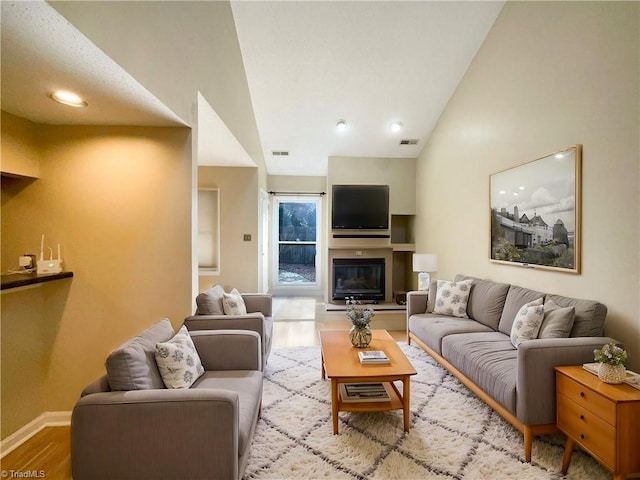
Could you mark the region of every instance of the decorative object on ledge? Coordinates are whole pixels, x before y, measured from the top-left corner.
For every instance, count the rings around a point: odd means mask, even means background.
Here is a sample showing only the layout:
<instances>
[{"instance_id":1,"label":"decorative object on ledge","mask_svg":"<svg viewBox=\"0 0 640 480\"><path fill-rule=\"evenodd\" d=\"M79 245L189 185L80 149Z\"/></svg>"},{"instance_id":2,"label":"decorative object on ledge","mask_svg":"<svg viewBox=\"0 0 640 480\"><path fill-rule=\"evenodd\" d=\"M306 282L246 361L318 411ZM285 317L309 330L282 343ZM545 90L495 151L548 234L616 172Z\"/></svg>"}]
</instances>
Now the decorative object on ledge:
<instances>
[{"instance_id":1,"label":"decorative object on ledge","mask_svg":"<svg viewBox=\"0 0 640 480\"><path fill-rule=\"evenodd\" d=\"M613 343L605 344L601 349L594 350L594 359L599 362L598 375L599 379L606 383L615 384L620 384L625 380L626 374L626 369L624 364L627 359L627 352L622 348Z\"/></svg>"},{"instance_id":2,"label":"decorative object on ledge","mask_svg":"<svg viewBox=\"0 0 640 480\"><path fill-rule=\"evenodd\" d=\"M438 271L438 259L436 254L421 254L417 253L413 255L413 272L419 272L418 279L418 290L429 290L430 278L429 273Z\"/></svg>"},{"instance_id":3,"label":"decorative object on ledge","mask_svg":"<svg viewBox=\"0 0 640 480\"><path fill-rule=\"evenodd\" d=\"M571 273L580 273L581 217L581 167L582 145L574 145L557 152L494 174L490 176L490 216L491 220L490 239L490 261L532 268L542 268Z\"/></svg>"},{"instance_id":4,"label":"decorative object on ledge","mask_svg":"<svg viewBox=\"0 0 640 480\"><path fill-rule=\"evenodd\" d=\"M362 302L350 296L346 301L347 308L346 313L352 324L349 334L350 341L355 348L364 348L370 345L372 338L372 332L370 327L370 323L375 314L373 310L370 306L361 304Z\"/></svg>"}]
</instances>

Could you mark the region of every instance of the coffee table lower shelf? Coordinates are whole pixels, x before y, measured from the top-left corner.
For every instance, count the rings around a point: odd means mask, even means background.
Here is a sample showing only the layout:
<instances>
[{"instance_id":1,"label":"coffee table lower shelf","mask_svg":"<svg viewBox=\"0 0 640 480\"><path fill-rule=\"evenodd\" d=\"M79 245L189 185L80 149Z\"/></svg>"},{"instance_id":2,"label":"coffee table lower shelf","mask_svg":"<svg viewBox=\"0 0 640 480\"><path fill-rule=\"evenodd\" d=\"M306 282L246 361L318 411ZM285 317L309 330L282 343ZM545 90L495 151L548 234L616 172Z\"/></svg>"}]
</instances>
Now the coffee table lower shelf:
<instances>
[{"instance_id":1,"label":"coffee table lower shelf","mask_svg":"<svg viewBox=\"0 0 640 480\"><path fill-rule=\"evenodd\" d=\"M393 382L380 382L392 386L389 392L390 396L390 401L354 402L347 402L342 400L340 395L338 392L338 411L357 412L371 412L392 410L403 409L402 396ZM357 382L337 382L340 383L359 383Z\"/></svg>"},{"instance_id":2,"label":"coffee table lower shelf","mask_svg":"<svg viewBox=\"0 0 640 480\"><path fill-rule=\"evenodd\" d=\"M392 378L331 378L332 409L333 425L333 433L338 434L338 413L342 411L345 412L371 412L395 410L403 410L403 417L404 431L409 432L410 414L410 375L399 375ZM358 383L361 382L377 382L391 384L390 395L390 401L380 402L343 402L340 397L339 388L339 383ZM403 383L403 392L401 393L393 382L400 381Z\"/></svg>"}]
</instances>

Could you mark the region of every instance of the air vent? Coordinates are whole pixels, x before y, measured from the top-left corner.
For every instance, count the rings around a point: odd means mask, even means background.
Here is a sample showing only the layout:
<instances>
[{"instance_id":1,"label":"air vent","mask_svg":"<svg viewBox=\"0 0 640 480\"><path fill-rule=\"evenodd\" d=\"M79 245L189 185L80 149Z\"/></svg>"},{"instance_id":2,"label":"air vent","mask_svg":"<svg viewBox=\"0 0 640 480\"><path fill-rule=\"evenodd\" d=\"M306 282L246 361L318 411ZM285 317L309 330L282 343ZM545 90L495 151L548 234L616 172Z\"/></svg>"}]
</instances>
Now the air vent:
<instances>
[{"instance_id":1,"label":"air vent","mask_svg":"<svg viewBox=\"0 0 640 480\"><path fill-rule=\"evenodd\" d=\"M289 151L272 151L272 155L275 156L289 156Z\"/></svg>"},{"instance_id":2,"label":"air vent","mask_svg":"<svg viewBox=\"0 0 640 480\"><path fill-rule=\"evenodd\" d=\"M400 141L400 145L415 145L420 141L417 139L403 139Z\"/></svg>"}]
</instances>

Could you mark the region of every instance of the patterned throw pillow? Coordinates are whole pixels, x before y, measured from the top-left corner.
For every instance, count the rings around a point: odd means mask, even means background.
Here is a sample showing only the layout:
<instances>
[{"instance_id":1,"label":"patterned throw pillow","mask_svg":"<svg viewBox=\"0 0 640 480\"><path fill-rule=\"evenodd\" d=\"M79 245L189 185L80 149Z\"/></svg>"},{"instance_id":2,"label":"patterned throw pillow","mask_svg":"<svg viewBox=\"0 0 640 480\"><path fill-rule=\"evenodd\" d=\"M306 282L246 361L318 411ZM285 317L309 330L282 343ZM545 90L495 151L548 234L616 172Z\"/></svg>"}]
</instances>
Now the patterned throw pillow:
<instances>
[{"instance_id":1,"label":"patterned throw pillow","mask_svg":"<svg viewBox=\"0 0 640 480\"><path fill-rule=\"evenodd\" d=\"M185 326L182 326L176 335L170 340L156 345L155 358L165 386L170 389L188 388L204 373L204 369L202 365L192 340Z\"/></svg>"},{"instance_id":2,"label":"patterned throw pillow","mask_svg":"<svg viewBox=\"0 0 640 480\"><path fill-rule=\"evenodd\" d=\"M524 341L531 340L537 338L544 316L544 310L543 301L542 297L522 306L518 312L515 318L512 326L510 338L512 343L516 348Z\"/></svg>"},{"instance_id":3,"label":"patterned throw pillow","mask_svg":"<svg viewBox=\"0 0 640 480\"><path fill-rule=\"evenodd\" d=\"M243 299L241 295L235 287L230 293L224 293L223 299L222 301L225 315L246 315L247 313L246 307Z\"/></svg>"},{"instance_id":4,"label":"patterned throw pillow","mask_svg":"<svg viewBox=\"0 0 640 480\"><path fill-rule=\"evenodd\" d=\"M436 298L433 313L446 315L464 318L468 318L466 309L473 280L468 280L453 282L438 280L437 287Z\"/></svg>"}]
</instances>

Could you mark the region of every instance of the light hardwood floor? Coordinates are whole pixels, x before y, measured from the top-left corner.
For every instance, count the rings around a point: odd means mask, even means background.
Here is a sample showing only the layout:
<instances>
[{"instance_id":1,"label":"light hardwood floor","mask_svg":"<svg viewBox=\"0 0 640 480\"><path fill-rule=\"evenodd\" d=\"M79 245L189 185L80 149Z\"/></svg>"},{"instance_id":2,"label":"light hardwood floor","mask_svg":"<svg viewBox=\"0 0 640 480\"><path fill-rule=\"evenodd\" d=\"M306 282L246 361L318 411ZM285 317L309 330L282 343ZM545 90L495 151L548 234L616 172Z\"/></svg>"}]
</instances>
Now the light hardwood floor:
<instances>
[{"instance_id":1,"label":"light hardwood floor","mask_svg":"<svg viewBox=\"0 0 640 480\"><path fill-rule=\"evenodd\" d=\"M46 427L19 447L9 453L0 460L0 468L3 472L2 478L45 478L49 480L71 480L70 441L70 426L61 427ZM273 309L274 321L273 347L313 346L319 344L318 330L348 330L351 326L349 321L341 315L326 316L319 314L318 299L311 297L274 297ZM402 330L388 331L396 341L406 341L406 332ZM26 477L25 472L30 472L31 477Z\"/></svg>"}]
</instances>

